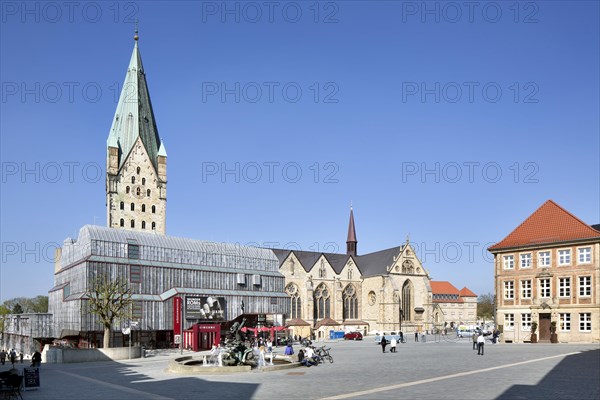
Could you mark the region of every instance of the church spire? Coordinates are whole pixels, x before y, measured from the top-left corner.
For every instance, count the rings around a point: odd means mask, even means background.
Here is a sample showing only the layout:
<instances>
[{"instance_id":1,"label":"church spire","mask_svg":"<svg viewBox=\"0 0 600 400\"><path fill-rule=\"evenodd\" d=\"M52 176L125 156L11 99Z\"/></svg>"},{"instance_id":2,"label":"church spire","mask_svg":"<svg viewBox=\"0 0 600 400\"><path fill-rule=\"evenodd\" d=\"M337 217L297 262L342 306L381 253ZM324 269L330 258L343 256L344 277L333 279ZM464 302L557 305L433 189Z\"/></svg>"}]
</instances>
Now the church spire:
<instances>
[{"instance_id":1,"label":"church spire","mask_svg":"<svg viewBox=\"0 0 600 400\"><path fill-rule=\"evenodd\" d=\"M350 216L348 229L347 246L347 254L357 256L357 241L356 236L354 219L352 206L351 204L350 211Z\"/></svg>"},{"instance_id":2,"label":"church spire","mask_svg":"<svg viewBox=\"0 0 600 400\"><path fill-rule=\"evenodd\" d=\"M165 234L166 228L166 205L167 159L166 148L159 135L147 84L145 72L138 46L139 40L138 31L136 22L133 49L107 141L107 168L106 172L107 222L109 227L154 232Z\"/></svg>"}]
</instances>

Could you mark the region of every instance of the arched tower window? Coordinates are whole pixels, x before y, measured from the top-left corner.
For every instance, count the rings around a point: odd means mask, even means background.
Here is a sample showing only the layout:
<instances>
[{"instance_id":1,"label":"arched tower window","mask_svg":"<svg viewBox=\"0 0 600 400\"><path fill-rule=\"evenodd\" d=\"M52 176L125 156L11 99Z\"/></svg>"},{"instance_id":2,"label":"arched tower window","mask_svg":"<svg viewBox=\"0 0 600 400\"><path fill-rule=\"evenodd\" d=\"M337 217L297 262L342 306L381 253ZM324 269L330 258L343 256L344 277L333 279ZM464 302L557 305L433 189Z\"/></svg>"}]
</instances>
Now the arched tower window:
<instances>
[{"instance_id":1,"label":"arched tower window","mask_svg":"<svg viewBox=\"0 0 600 400\"><path fill-rule=\"evenodd\" d=\"M321 261L319 271L319 278L326 278L326 273L325 264L323 259L321 259Z\"/></svg>"},{"instance_id":2,"label":"arched tower window","mask_svg":"<svg viewBox=\"0 0 600 400\"><path fill-rule=\"evenodd\" d=\"M126 188L126 193L129 194L130 192L130 188L128 185Z\"/></svg>"},{"instance_id":3,"label":"arched tower window","mask_svg":"<svg viewBox=\"0 0 600 400\"><path fill-rule=\"evenodd\" d=\"M146 179L144 178L142 178L142 185L145 185L146 181Z\"/></svg>"},{"instance_id":4,"label":"arched tower window","mask_svg":"<svg viewBox=\"0 0 600 400\"><path fill-rule=\"evenodd\" d=\"M135 184L135 176L132 176L131 181L132 184Z\"/></svg>"},{"instance_id":5,"label":"arched tower window","mask_svg":"<svg viewBox=\"0 0 600 400\"><path fill-rule=\"evenodd\" d=\"M408 321L412 320L412 286L410 281L406 281L402 288L402 300L403 320L408 320Z\"/></svg>"},{"instance_id":6,"label":"arched tower window","mask_svg":"<svg viewBox=\"0 0 600 400\"><path fill-rule=\"evenodd\" d=\"M151 209L152 213L155 213L156 212L156 208L155 205L152 205Z\"/></svg>"},{"instance_id":7,"label":"arched tower window","mask_svg":"<svg viewBox=\"0 0 600 400\"><path fill-rule=\"evenodd\" d=\"M148 197L150 197L151 193L150 189L146 189L148 190L146 192Z\"/></svg>"},{"instance_id":8,"label":"arched tower window","mask_svg":"<svg viewBox=\"0 0 600 400\"><path fill-rule=\"evenodd\" d=\"M343 320L352 319L358 319L358 297L356 289L353 284L349 284L344 290L342 295L343 301Z\"/></svg>"},{"instance_id":9,"label":"arched tower window","mask_svg":"<svg viewBox=\"0 0 600 400\"><path fill-rule=\"evenodd\" d=\"M291 298L291 303L290 318L302 318L301 311L301 299L298 286L294 283L290 283L286 288L286 292Z\"/></svg>"},{"instance_id":10,"label":"arched tower window","mask_svg":"<svg viewBox=\"0 0 600 400\"><path fill-rule=\"evenodd\" d=\"M142 221L141 226L142 229L145 229L146 227L146 222L144 221Z\"/></svg>"},{"instance_id":11,"label":"arched tower window","mask_svg":"<svg viewBox=\"0 0 600 400\"><path fill-rule=\"evenodd\" d=\"M132 202L130 205L130 210L133 211L135 210L135 203Z\"/></svg>"},{"instance_id":12,"label":"arched tower window","mask_svg":"<svg viewBox=\"0 0 600 400\"><path fill-rule=\"evenodd\" d=\"M120 210L124 210L124 202L120 202Z\"/></svg>"},{"instance_id":13,"label":"arched tower window","mask_svg":"<svg viewBox=\"0 0 600 400\"><path fill-rule=\"evenodd\" d=\"M136 189L136 195L139 196L141 195L141 190L138 186Z\"/></svg>"},{"instance_id":14,"label":"arched tower window","mask_svg":"<svg viewBox=\"0 0 600 400\"><path fill-rule=\"evenodd\" d=\"M139 176L141 170L142 169L138 166L136 170L136 172Z\"/></svg>"},{"instance_id":15,"label":"arched tower window","mask_svg":"<svg viewBox=\"0 0 600 400\"><path fill-rule=\"evenodd\" d=\"M325 318L330 317L330 304L331 300L329 291L326 285L322 283L315 289L314 294L314 319L321 319Z\"/></svg>"},{"instance_id":16,"label":"arched tower window","mask_svg":"<svg viewBox=\"0 0 600 400\"><path fill-rule=\"evenodd\" d=\"M353 275L353 271L352 268L349 268L348 271L348 279L351 280Z\"/></svg>"},{"instance_id":17,"label":"arched tower window","mask_svg":"<svg viewBox=\"0 0 600 400\"><path fill-rule=\"evenodd\" d=\"M131 228L135 228L135 222L132 218L131 223Z\"/></svg>"},{"instance_id":18,"label":"arched tower window","mask_svg":"<svg viewBox=\"0 0 600 400\"><path fill-rule=\"evenodd\" d=\"M145 212L145 204L142 204L141 209L142 212Z\"/></svg>"},{"instance_id":19,"label":"arched tower window","mask_svg":"<svg viewBox=\"0 0 600 400\"><path fill-rule=\"evenodd\" d=\"M151 229L154 230L156 229L156 223L154 222L152 222Z\"/></svg>"},{"instance_id":20,"label":"arched tower window","mask_svg":"<svg viewBox=\"0 0 600 400\"><path fill-rule=\"evenodd\" d=\"M124 220L122 217L120 220L120 227L124 227Z\"/></svg>"}]
</instances>

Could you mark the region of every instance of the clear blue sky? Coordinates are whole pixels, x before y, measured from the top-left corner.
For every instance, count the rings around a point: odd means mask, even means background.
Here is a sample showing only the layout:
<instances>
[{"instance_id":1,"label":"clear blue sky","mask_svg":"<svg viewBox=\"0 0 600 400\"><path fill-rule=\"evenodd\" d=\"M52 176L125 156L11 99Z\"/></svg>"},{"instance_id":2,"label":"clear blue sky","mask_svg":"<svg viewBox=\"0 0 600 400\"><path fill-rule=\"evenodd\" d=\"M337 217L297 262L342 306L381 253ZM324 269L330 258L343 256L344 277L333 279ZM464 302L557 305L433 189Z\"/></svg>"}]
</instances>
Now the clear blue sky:
<instances>
[{"instance_id":1,"label":"clear blue sky","mask_svg":"<svg viewBox=\"0 0 600 400\"><path fill-rule=\"evenodd\" d=\"M1 232L2 252L0 299L45 294L53 285L52 249L85 224L106 224L104 175L107 137L133 46L134 20L139 18L140 46L159 131L168 152L167 232L171 235L208 240L294 247L309 250L345 250L350 201L354 208L360 255L402 244L409 234L431 276L483 294L493 291L492 262L486 246L500 240L549 198L589 224L600 223L599 131L599 2L496 2L456 3L383 1L281 2L91 2L59 2L1 2Z\"/></svg>"}]
</instances>

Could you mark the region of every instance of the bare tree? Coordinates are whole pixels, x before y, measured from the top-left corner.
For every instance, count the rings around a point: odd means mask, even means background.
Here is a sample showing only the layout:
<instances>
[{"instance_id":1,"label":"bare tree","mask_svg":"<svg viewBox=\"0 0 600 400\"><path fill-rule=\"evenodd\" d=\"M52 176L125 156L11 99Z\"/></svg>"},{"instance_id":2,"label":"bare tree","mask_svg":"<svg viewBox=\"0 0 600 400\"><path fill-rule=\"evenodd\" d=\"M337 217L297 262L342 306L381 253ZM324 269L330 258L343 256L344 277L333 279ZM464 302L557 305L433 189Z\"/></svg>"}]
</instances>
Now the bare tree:
<instances>
[{"instance_id":1,"label":"bare tree","mask_svg":"<svg viewBox=\"0 0 600 400\"><path fill-rule=\"evenodd\" d=\"M129 314L132 303L131 295L131 291L126 281L122 279L113 280L104 277L102 278L97 278L91 282L87 293L88 299L89 311L99 317L104 329L103 348L110 348L111 329L114 322L126 318Z\"/></svg>"}]
</instances>

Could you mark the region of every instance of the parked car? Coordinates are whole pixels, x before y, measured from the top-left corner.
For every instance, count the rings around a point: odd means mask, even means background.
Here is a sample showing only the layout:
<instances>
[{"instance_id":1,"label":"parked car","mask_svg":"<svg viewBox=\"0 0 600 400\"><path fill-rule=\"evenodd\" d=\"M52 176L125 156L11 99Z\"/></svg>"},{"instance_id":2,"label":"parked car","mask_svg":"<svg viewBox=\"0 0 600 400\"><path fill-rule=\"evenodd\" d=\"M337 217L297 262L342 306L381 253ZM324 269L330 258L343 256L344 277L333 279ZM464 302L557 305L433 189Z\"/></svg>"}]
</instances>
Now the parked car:
<instances>
[{"instance_id":1,"label":"parked car","mask_svg":"<svg viewBox=\"0 0 600 400\"><path fill-rule=\"evenodd\" d=\"M361 340L363 339L363 335L359 332L350 332L345 334L344 335L344 340Z\"/></svg>"}]
</instances>

